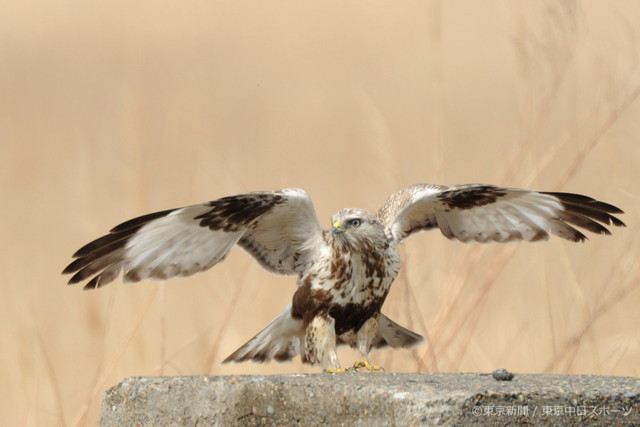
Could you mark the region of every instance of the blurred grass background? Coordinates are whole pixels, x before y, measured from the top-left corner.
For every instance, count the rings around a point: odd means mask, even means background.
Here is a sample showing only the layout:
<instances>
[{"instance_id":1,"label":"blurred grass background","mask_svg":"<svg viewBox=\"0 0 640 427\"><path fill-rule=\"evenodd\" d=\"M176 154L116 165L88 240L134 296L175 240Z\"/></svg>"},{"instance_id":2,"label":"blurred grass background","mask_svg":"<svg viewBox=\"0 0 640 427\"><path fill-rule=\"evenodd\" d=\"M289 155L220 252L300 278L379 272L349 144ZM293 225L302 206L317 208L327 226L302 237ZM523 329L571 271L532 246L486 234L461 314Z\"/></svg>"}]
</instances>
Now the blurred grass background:
<instances>
[{"instance_id":1,"label":"blurred grass background","mask_svg":"<svg viewBox=\"0 0 640 427\"><path fill-rule=\"evenodd\" d=\"M555 240L542 244L480 246L449 242L436 232L413 237L403 246L404 268L382 310L395 320L428 337L430 342L412 351L376 352L372 358L390 371L488 371L503 367L515 372L640 375L640 237L637 230L640 202L640 7L636 1L440 1L210 2L30 0L0 3L0 243L0 338L0 409L5 425L95 425L102 391L125 376L318 372L299 363L219 366L220 361L277 316L293 295L296 279L269 275L240 250L234 250L227 261L205 274L186 279L123 286L118 282L93 293L69 286L60 274L77 248L130 217L252 190L303 187L314 199L319 216L329 228L329 215L350 205L375 210L392 191L417 182L450 184L480 182L536 189L585 193L623 208L628 229L617 229L612 237L594 236L584 245ZM340 354L343 364L351 363L356 355L347 349Z\"/></svg>"}]
</instances>

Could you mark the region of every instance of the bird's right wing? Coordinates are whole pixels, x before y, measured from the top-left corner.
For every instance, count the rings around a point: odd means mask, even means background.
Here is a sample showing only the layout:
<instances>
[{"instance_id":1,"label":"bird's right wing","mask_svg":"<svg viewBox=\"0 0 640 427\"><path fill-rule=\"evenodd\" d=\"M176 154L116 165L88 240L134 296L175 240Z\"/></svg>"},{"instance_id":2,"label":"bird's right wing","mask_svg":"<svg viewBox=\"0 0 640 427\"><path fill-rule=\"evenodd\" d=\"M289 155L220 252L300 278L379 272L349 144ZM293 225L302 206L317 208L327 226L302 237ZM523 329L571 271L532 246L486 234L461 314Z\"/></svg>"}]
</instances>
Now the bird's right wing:
<instances>
[{"instance_id":1,"label":"bird's right wing","mask_svg":"<svg viewBox=\"0 0 640 427\"><path fill-rule=\"evenodd\" d=\"M128 221L113 228L110 233L84 246L74 254L75 260L64 269L63 274L75 273L69 281L71 285L91 278L84 288L91 289L103 286L114 280L124 271L124 281L135 282L147 279L164 279L180 276L188 276L208 269L224 259L236 242L253 256L263 267L277 274L296 274L303 270L318 248L322 238L322 231L310 198L302 189L285 189L280 191L246 193L227 197L201 204L149 214Z\"/></svg>"}]
</instances>

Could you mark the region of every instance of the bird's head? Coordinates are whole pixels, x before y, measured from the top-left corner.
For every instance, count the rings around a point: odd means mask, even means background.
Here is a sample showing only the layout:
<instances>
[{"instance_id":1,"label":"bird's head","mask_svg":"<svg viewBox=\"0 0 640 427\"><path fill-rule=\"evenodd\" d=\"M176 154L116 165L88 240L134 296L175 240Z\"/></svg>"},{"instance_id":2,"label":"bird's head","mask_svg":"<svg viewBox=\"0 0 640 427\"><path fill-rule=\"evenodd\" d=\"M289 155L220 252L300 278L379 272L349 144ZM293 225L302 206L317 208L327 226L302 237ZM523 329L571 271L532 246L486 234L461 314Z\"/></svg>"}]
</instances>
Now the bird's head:
<instances>
[{"instance_id":1,"label":"bird's head","mask_svg":"<svg viewBox=\"0 0 640 427\"><path fill-rule=\"evenodd\" d=\"M377 220L375 216L361 209L353 208L348 208L340 211L331 218L332 226L331 233L337 239L348 242L355 243L359 240L365 239L374 242L381 240L386 240L386 236L384 228L381 223Z\"/></svg>"}]
</instances>

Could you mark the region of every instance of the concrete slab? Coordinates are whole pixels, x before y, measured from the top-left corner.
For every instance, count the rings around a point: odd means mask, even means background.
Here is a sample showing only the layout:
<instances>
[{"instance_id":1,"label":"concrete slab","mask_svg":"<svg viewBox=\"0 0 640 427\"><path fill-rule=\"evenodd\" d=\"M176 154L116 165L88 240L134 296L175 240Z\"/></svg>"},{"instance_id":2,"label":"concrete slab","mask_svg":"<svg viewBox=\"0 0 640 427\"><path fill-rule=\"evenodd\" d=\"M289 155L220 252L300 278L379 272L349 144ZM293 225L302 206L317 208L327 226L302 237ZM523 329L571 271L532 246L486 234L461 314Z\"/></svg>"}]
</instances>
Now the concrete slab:
<instances>
[{"instance_id":1,"label":"concrete slab","mask_svg":"<svg viewBox=\"0 0 640 427\"><path fill-rule=\"evenodd\" d=\"M511 381L497 381L492 374L459 374L351 373L347 374L324 374L249 376L136 377L125 379L104 393L101 414L101 426L143 426L274 425L350 425L361 426L382 425L487 425L492 426L515 425L554 425L581 426L640 425L640 378L621 377L560 375L515 375ZM497 378L508 379L508 375L496 375Z\"/></svg>"}]
</instances>

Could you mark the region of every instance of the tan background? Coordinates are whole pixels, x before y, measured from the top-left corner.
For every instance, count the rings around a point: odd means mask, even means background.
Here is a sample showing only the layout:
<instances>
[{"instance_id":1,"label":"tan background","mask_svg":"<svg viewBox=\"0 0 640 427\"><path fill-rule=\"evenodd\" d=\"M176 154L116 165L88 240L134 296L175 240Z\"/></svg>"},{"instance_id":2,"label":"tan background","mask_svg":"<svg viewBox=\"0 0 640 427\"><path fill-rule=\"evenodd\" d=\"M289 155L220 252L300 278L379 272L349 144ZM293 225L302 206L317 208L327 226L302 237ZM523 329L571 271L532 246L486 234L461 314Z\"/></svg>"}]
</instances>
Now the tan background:
<instances>
[{"instance_id":1,"label":"tan background","mask_svg":"<svg viewBox=\"0 0 640 427\"><path fill-rule=\"evenodd\" d=\"M293 278L271 276L239 249L213 271L187 279L123 286L118 282L94 293L67 286L60 273L76 249L123 220L149 212L205 201L237 192L293 186L305 188L313 198L320 217L328 228L330 215L342 207L355 206L375 210L388 194L408 184L485 182L517 187L585 193L624 208L627 225L612 237L593 236L585 245L556 240L541 244L466 246L430 232L408 240L403 251L405 266L383 310L394 319L429 337L430 343L412 351L374 352L373 359L392 371L489 371L501 367L517 372L640 375L640 243L638 229L640 199L640 8L636 1L482 1L175 2L141 1L94 2L68 0L8 2L0 4L0 189L2 196L0 278L0 410L4 425L95 425L101 392L125 376L317 372L299 363L219 366L221 360L269 322L289 302L295 287ZM356 357L347 349L340 356L346 365Z\"/></svg>"}]
</instances>

